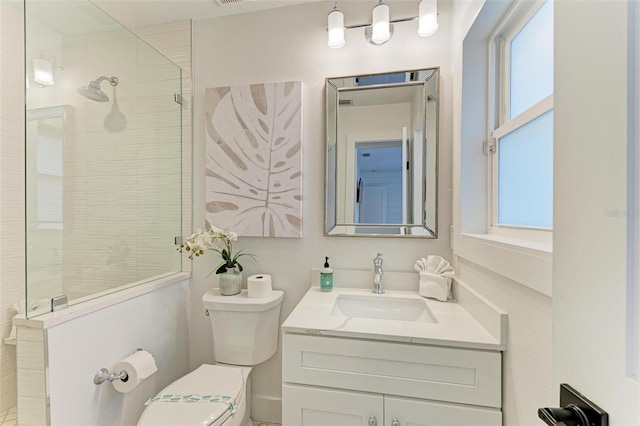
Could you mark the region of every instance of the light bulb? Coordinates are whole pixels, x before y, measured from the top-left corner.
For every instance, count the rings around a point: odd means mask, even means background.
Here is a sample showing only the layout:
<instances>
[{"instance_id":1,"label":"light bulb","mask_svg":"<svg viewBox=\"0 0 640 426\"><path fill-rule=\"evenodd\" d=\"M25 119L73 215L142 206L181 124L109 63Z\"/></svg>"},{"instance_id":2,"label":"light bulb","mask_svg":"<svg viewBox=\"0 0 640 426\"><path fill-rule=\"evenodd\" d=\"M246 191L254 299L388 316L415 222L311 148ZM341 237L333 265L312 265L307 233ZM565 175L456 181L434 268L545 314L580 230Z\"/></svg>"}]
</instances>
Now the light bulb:
<instances>
[{"instance_id":1,"label":"light bulb","mask_svg":"<svg viewBox=\"0 0 640 426\"><path fill-rule=\"evenodd\" d=\"M389 6L380 1L373 9L372 14L372 27L371 40L375 43L381 44L387 41L391 36L390 32L389 11Z\"/></svg>"},{"instance_id":2,"label":"light bulb","mask_svg":"<svg viewBox=\"0 0 640 426\"><path fill-rule=\"evenodd\" d=\"M333 10L329 13L328 18L328 46L333 49L339 49L345 45L344 28L344 14L335 6Z\"/></svg>"},{"instance_id":3,"label":"light bulb","mask_svg":"<svg viewBox=\"0 0 640 426\"><path fill-rule=\"evenodd\" d=\"M419 21L418 34L423 37L427 37L432 35L436 33L438 29L437 8L437 0L422 0L419 5Z\"/></svg>"}]
</instances>

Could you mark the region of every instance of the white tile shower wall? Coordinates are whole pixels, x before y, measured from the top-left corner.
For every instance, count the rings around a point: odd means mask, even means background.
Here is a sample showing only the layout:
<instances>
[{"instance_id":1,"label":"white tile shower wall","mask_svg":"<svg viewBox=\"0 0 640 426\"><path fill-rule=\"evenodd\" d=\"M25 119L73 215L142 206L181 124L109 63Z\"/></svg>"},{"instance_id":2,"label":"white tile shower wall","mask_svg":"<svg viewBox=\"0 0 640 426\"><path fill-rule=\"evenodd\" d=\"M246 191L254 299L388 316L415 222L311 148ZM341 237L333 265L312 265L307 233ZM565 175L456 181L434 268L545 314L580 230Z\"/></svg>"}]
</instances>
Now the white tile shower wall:
<instances>
[{"instance_id":1,"label":"white tile shower wall","mask_svg":"<svg viewBox=\"0 0 640 426\"><path fill-rule=\"evenodd\" d=\"M42 329L34 328L18 327L18 347L17 372L20 382L18 389L18 416L20 425L43 425L48 424L46 377L46 340Z\"/></svg>"},{"instance_id":2,"label":"white tile shower wall","mask_svg":"<svg viewBox=\"0 0 640 426\"><path fill-rule=\"evenodd\" d=\"M182 69L182 94L183 98L182 111L182 190L181 194L182 200L182 234L189 234L192 226L192 142L192 46L191 42L192 34L192 23L189 19L167 23L133 28L136 34L176 64ZM182 271L191 271L191 263L183 260ZM152 145L148 147L157 156L156 148Z\"/></svg>"},{"instance_id":3,"label":"white tile shower wall","mask_svg":"<svg viewBox=\"0 0 640 426\"><path fill-rule=\"evenodd\" d=\"M75 113L75 129L65 150L65 191L73 195L65 205L65 228L62 291L72 300L104 291L119 285L141 280L167 271L168 264L174 270L180 270L180 262L171 243L172 237L180 234L180 217L188 217L181 206L185 194L190 188L190 178L181 179L182 173L190 170L190 148L191 120L188 102L181 108L173 101L173 94L181 92L180 71L173 65L166 62L156 50L137 40L126 30L66 37L62 46L65 68L62 85L74 87L84 85L101 75L116 76L121 80L114 90L105 81L102 86L126 117L126 129L115 132L105 132L105 117L113 110L115 103L102 104L80 98L73 90L63 96ZM181 66L190 69L190 21L168 24L168 30L163 33L162 26L156 26L151 30L156 49L175 53L182 62ZM184 152L189 154L182 162L178 160ZM181 187L181 181L188 182L188 188ZM188 124L181 135L181 124ZM181 145L177 143L181 137L186 142ZM191 87L188 80L182 86Z\"/></svg>"},{"instance_id":4,"label":"white tile shower wall","mask_svg":"<svg viewBox=\"0 0 640 426\"><path fill-rule=\"evenodd\" d=\"M42 159L38 158L42 141L38 135L46 131L45 135L51 136L58 123L48 119L46 124L39 120L31 120L27 117L26 169L27 247L27 276L29 283L27 299L42 299L63 294L63 245L64 231L59 228L42 226L39 220L42 213L48 214L48 209L39 209L39 202L43 196L55 200L49 188L45 193L38 190L41 184L51 182L51 175L37 175ZM62 35L47 24L32 16L33 8L37 7L36 2L27 2L25 12L28 17L25 30L29 34L25 47L25 61L28 65L27 77L30 84L27 90L27 102L29 111L36 111L41 108L58 107L66 103L58 101L66 91L63 83L65 72L54 67L53 76L56 84L44 87L33 82L33 74L30 70L32 59L45 55L57 65L63 66L62 43ZM55 134L68 139L70 136L69 119L64 126L60 126ZM66 184L64 173L69 167L69 161L64 161L62 165L63 175L53 178L59 183ZM63 208L65 216L73 205L65 198ZM63 143L64 150L68 144ZM18 191L25 192L24 187Z\"/></svg>"},{"instance_id":5,"label":"white tile shower wall","mask_svg":"<svg viewBox=\"0 0 640 426\"><path fill-rule=\"evenodd\" d=\"M24 139L23 89L25 72L23 64L22 39L23 35L22 2L16 1L0 1L0 8L0 337L8 336L11 328L12 305L24 297L24 251L19 247L24 247ZM16 347L0 344L0 413L16 406L17 395L16 376Z\"/></svg>"},{"instance_id":6,"label":"white tile shower wall","mask_svg":"<svg viewBox=\"0 0 640 426\"><path fill-rule=\"evenodd\" d=\"M384 45L374 46L366 42L361 30L346 31L346 46L338 50L328 49L326 42L326 15L334 5L330 2L322 1L255 13L194 22L194 78L195 82L194 151L194 227L204 227L204 142L205 116L203 98L205 88L232 85L285 81L303 81L303 239L240 238L237 246L257 255L257 262L245 262L245 276L257 273L272 274L274 288L286 291L280 315L285 319L309 287L309 271L311 267L320 267L325 255L331 257L331 265L337 268L373 270L372 260L378 251L384 254L384 266L387 271L411 271L415 260L430 254L438 254L450 259L452 254L449 247L451 150L451 75L450 2L439 2L439 32L431 38L417 37L414 22L395 26L393 38ZM437 240L413 239L331 238L323 236L324 161L323 150L324 120L324 85L326 77L414 69L441 66L439 178L439 236ZM205 277L216 262L215 256L207 256L193 263L191 367L213 361L210 324L200 308L202 294L216 285L216 277ZM281 357L279 351L273 358L255 368L253 372L253 419L280 423L281 373ZM339 5L352 22L366 22L370 17L370 6L356 1ZM403 17L415 14L415 2L394 2L394 12Z\"/></svg>"}]
</instances>

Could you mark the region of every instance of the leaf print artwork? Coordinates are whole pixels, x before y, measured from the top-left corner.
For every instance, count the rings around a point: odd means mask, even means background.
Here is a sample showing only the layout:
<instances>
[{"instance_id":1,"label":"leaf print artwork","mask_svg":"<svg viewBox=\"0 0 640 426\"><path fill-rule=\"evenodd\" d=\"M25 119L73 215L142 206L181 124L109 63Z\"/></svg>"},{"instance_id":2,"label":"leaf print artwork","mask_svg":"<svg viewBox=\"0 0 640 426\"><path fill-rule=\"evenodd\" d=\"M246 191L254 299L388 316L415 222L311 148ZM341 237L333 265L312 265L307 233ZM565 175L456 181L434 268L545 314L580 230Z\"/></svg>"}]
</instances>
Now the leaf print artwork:
<instances>
[{"instance_id":1,"label":"leaf print artwork","mask_svg":"<svg viewBox=\"0 0 640 426\"><path fill-rule=\"evenodd\" d=\"M301 170L302 154L301 119L302 82L286 82L234 87L212 88L206 90L206 222L228 229L234 229L242 236L287 237L301 238L302 234L302 177Z\"/></svg>"}]
</instances>

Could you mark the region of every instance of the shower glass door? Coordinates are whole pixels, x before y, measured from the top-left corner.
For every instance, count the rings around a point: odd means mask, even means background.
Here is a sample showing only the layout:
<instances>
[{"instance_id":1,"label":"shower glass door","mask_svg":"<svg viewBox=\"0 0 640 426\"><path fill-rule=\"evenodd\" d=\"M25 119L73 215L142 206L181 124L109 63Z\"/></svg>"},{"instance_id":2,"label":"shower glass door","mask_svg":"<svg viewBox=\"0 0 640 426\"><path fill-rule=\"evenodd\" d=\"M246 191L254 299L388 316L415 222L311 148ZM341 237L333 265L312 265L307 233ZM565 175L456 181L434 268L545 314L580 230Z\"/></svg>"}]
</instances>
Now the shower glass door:
<instances>
[{"instance_id":1,"label":"shower glass door","mask_svg":"<svg viewBox=\"0 0 640 426\"><path fill-rule=\"evenodd\" d=\"M26 289L25 305L28 318L51 311L51 298L65 294L72 304L181 271L181 259L174 246L174 238L182 234L182 106L175 100L182 90L180 68L88 1L47 2L27 0L25 4L26 134Z\"/></svg>"}]
</instances>

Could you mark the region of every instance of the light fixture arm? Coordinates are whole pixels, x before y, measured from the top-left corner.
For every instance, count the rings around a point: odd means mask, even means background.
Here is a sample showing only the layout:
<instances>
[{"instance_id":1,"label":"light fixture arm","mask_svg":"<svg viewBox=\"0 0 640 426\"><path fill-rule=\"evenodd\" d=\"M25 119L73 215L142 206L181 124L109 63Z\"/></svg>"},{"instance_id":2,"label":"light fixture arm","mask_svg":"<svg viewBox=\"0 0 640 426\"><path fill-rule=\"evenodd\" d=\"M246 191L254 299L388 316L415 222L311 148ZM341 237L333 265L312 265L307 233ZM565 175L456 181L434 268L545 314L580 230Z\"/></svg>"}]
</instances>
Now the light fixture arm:
<instances>
[{"instance_id":1,"label":"light fixture arm","mask_svg":"<svg viewBox=\"0 0 640 426\"><path fill-rule=\"evenodd\" d=\"M390 24L394 24L398 23L407 22L413 21L418 19L418 16L412 16L414 17L400 18L402 19L389 20ZM369 24L365 24L349 25L345 26L345 29L348 30L360 28L371 28L372 24L370 22Z\"/></svg>"}]
</instances>

